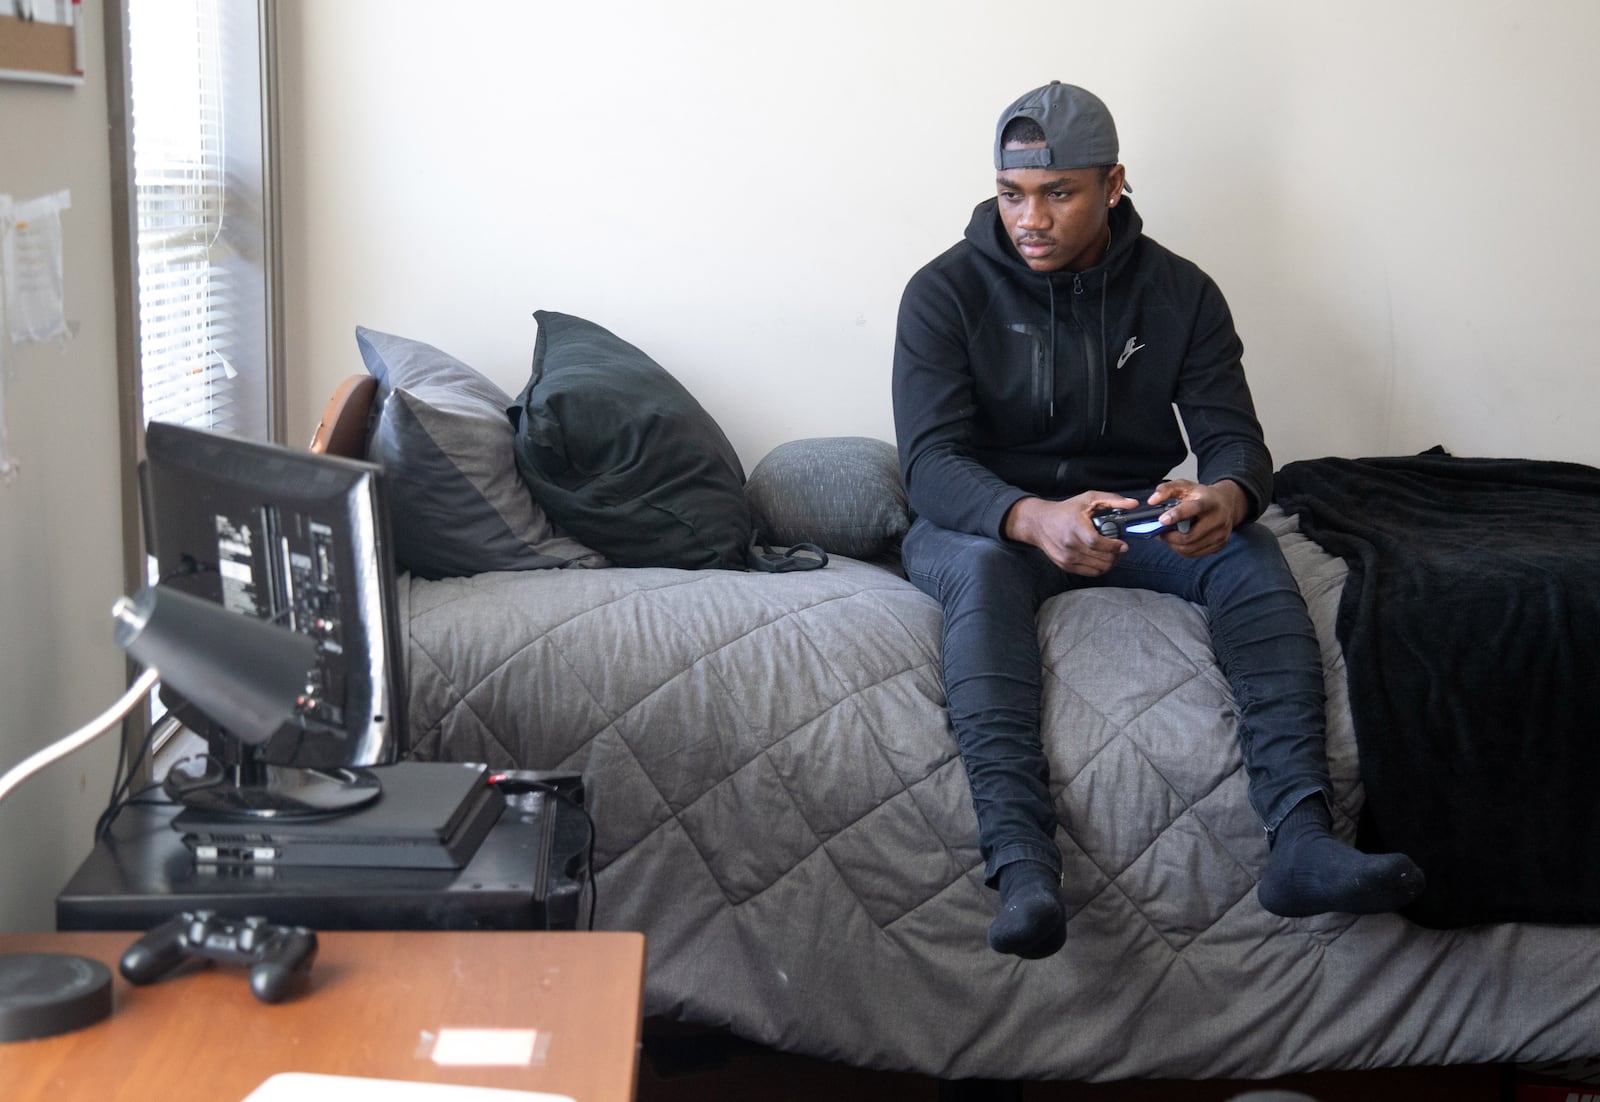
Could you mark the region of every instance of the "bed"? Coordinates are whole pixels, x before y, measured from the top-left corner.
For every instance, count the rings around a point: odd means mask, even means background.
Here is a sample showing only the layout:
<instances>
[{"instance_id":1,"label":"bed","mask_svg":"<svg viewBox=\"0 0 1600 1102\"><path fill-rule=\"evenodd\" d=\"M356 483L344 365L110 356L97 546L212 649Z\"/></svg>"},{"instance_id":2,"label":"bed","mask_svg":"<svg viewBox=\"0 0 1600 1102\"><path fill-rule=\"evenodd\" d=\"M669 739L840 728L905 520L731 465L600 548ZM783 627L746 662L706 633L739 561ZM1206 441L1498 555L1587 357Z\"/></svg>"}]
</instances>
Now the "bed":
<instances>
[{"instance_id":1,"label":"bed","mask_svg":"<svg viewBox=\"0 0 1600 1102\"><path fill-rule=\"evenodd\" d=\"M1232 696L1213 659L1202 611L1174 597L1136 591L1079 592L1053 599L1038 617L1046 675L1044 726L1065 860L1066 948L1032 963L991 952L983 938L996 898L983 884L966 781L945 716L938 670L939 608L897 573L893 559L832 554L826 568L796 573L633 567L496 570L433 578L403 573L398 584L412 757L582 772L595 824L596 927L644 931L648 940L647 1017L715 1029L794 1053L951 1079L1267 1078L1306 1070L1550 1060L1590 1056L1600 1049L1600 937L1591 925L1505 922L1432 929L1400 915L1279 918L1262 910L1253 891L1268 848L1246 798ZM1299 532L1296 519L1275 506L1265 514L1307 599L1323 645L1337 829L1353 838L1364 801L1337 621L1348 566ZM385 388L367 380L331 405L318 445L354 422L335 450L369 455Z\"/></svg>"}]
</instances>

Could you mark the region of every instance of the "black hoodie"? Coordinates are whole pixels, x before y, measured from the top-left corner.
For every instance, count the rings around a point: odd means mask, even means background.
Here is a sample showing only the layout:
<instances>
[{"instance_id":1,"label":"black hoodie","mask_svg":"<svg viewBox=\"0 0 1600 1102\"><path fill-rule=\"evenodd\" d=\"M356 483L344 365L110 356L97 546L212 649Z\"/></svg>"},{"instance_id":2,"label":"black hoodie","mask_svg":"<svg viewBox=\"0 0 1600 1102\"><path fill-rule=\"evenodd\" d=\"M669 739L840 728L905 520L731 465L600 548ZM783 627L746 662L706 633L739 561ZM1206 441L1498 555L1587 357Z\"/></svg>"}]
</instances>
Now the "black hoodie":
<instances>
[{"instance_id":1,"label":"black hoodie","mask_svg":"<svg viewBox=\"0 0 1600 1102\"><path fill-rule=\"evenodd\" d=\"M1082 272L1035 273L1017 253L999 217L995 198L978 205L961 241L912 276L901 301L894 358L893 399L901 467L912 510L944 528L1001 538L1004 516L1016 501L1028 495L1058 500L1086 491L1147 491L1155 487L1188 453L1173 408L1175 404L1197 458L1199 482L1234 479L1248 496L1253 519L1270 499L1271 463L1241 365L1242 347L1220 289L1199 268L1143 235L1141 219L1126 196L1110 212L1112 244L1102 263Z\"/></svg>"}]
</instances>

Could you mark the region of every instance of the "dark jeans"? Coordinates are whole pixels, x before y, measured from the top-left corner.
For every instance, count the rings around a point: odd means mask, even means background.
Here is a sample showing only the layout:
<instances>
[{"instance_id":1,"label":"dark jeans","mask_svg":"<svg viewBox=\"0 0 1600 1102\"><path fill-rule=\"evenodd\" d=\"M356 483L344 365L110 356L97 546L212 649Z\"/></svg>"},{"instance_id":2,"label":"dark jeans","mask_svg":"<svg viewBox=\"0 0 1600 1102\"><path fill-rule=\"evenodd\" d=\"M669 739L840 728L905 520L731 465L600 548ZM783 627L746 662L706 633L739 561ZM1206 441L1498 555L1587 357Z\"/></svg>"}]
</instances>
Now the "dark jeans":
<instances>
[{"instance_id":1,"label":"dark jeans","mask_svg":"<svg viewBox=\"0 0 1600 1102\"><path fill-rule=\"evenodd\" d=\"M1062 860L1053 838L1056 818L1048 786L1049 772L1039 732L1042 673L1036 625L1036 611L1050 597L1085 586L1137 588L1177 595L1206 607L1213 647L1240 709L1238 731L1252 806L1270 833L1295 804L1316 790L1331 795L1325 752L1325 701L1320 649L1302 597L1272 532L1255 523L1239 527L1219 553L1195 560L1178 555L1158 540L1134 538L1118 565L1098 579L1065 574L1033 547L945 530L919 517L903 541L903 562L910 580L941 603L944 614L942 646L944 680L950 718L971 785L987 879L992 885L1001 866L1019 859L1039 860L1059 872Z\"/></svg>"}]
</instances>

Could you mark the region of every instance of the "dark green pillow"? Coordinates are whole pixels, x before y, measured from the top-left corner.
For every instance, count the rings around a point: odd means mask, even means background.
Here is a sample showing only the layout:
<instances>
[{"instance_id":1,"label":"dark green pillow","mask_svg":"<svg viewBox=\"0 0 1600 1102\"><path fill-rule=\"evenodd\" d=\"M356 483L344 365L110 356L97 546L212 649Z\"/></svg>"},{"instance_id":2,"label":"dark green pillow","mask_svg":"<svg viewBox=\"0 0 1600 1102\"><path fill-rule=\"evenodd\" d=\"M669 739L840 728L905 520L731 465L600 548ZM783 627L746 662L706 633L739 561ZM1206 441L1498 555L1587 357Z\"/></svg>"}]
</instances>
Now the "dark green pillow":
<instances>
[{"instance_id":1,"label":"dark green pillow","mask_svg":"<svg viewBox=\"0 0 1600 1102\"><path fill-rule=\"evenodd\" d=\"M753 521L743 494L744 473L736 453L717 423L674 377L637 348L594 323L558 312L536 311L539 328L530 380L508 411L514 430L514 453L518 472L550 519L575 538L620 566L745 569Z\"/></svg>"}]
</instances>

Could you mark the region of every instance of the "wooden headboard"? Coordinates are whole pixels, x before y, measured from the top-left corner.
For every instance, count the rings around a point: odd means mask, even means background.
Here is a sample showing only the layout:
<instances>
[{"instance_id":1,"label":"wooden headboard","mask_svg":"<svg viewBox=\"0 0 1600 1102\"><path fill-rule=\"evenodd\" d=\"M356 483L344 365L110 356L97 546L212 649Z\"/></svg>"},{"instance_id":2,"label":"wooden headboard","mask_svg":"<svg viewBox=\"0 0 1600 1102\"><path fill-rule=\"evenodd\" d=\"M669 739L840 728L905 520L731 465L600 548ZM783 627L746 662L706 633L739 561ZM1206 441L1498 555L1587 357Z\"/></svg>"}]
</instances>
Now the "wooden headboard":
<instances>
[{"instance_id":1,"label":"wooden headboard","mask_svg":"<svg viewBox=\"0 0 1600 1102\"><path fill-rule=\"evenodd\" d=\"M312 452L359 459L365 457L368 419L377 389L377 380L374 376L362 374L349 376L340 384L327 404L309 446Z\"/></svg>"}]
</instances>

